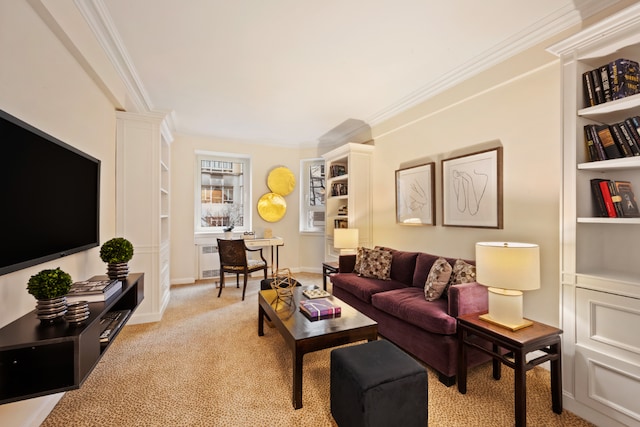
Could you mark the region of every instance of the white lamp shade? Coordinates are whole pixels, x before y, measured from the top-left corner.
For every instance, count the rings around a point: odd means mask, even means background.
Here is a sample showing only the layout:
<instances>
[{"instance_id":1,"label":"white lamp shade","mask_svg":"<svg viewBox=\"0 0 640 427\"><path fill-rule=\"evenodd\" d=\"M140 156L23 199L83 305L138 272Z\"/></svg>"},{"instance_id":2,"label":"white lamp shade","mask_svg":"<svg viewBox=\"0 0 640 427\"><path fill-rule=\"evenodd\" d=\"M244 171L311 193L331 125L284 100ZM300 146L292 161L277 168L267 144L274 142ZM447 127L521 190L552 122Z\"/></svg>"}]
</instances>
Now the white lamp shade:
<instances>
[{"instance_id":1,"label":"white lamp shade","mask_svg":"<svg viewBox=\"0 0 640 427\"><path fill-rule=\"evenodd\" d=\"M359 241L359 234L357 228L335 228L334 231L334 247L338 249L354 249L358 247Z\"/></svg>"},{"instance_id":2,"label":"white lamp shade","mask_svg":"<svg viewBox=\"0 0 640 427\"><path fill-rule=\"evenodd\" d=\"M477 242L476 247L476 281L482 285L498 288L524 291L538 289L540 285L540 271L539 246L534 244L509 242Z\"/></svg>"}]
</instances>

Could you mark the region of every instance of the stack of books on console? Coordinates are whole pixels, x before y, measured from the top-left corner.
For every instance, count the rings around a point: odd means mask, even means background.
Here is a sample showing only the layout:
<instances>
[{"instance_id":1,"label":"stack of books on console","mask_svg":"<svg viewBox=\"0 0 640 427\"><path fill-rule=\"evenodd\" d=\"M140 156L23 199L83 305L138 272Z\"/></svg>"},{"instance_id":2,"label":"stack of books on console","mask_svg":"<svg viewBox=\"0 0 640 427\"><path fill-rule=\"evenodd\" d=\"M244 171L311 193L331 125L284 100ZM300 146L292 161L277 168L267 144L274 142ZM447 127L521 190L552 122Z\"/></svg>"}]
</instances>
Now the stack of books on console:
<instances>
[{"instance_id":1,"label":"stack of books on console","mask_svg":"<svg viewBox=\"0 0 640 427\"><path fill-rule=\"evenodd\" d=\"M73 283L66 297L68 302L79 301L96 302L105 301L122 289L122 282L118 280L87 280Z\"/></svg>"},{"instance_id":2,"label":"stack of books on console","mask_svg":"<svg viewBox=\"0 0 640 427\"><path fill-rule=\"evenodd\" d=\"M341 313L341 307L334 304L327 298L321 298L317 299L303 300L299 302L300 311L311 320L319 320L340 317Z\"/></svg>"}]
</instances>

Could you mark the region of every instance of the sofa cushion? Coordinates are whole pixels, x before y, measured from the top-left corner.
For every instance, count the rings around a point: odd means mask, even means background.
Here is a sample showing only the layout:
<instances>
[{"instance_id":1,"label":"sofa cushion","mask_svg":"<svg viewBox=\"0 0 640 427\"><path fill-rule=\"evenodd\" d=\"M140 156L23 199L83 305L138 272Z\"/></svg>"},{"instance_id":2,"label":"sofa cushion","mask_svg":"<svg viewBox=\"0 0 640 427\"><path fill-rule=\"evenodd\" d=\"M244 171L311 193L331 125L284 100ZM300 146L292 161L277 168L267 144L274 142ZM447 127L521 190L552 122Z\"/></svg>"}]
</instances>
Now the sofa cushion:
<instances>
[{"instance_id":1,"label":"sofa cushion","mask_svg":"<svg viewBox=\"0 0 640 427\"><path fill-rule=\"evenodd\" d=\"M441 297L441 296L447 287L452 273L452 267L446 259L442 258L438 258L434 263L427 278L424 288L424 296L427 301L432 301Z\"/></svg>"},{"instance_id":2,"label":"sofa cushion","mask_svg":"<svg viewBox=\"0 0 640 427\"><path fill-rule=\"evenodd\" d=\"M447 314L448 304L447 300L440 298L430 302L425 300L423 290L415 287L406 287L404 288L378 293L372 295L371 300L374 307L391 315L427 331L439 334L450 335L456 333L456 319Z\"/></svg>"},{"instance_id":3,"label":"sofa cushion","mask_svg":"<svg viewBox=\"0 0 640 427\"><path fill-rule=\"evenodd\" d=\"M390 279L392 253L390 250L361 248L360 255L360 264L358 268L358 274L364 277L378 279L386 280Z\"/></svg>"},{"instance_id":4,"label":"sofa cushion","mask_svg":"<svg viewBox=\"0 0 640 427\"><path fill-rule=\"evenodd\" d=\"M412 283L418 252L409 252L396 250L392 250L391 278L410 286Z\"/></svg>"},{"instance_id":5,"label":"sofa cushion","mask_svg":"<svg viewBox=\"0 0 640 427\"><path fill-rule=\"evenodd\" d=\"M415 268L413 273L412 286L417 287L423 289L428 275L434 262L440 257L438 256L425 253L419 253L416 259Z\"/></svg>"},{"instance_id":6,"label":"sofa cushion","mask_svg":"<svg viewBox=\"0 0 640 427\"><path fill-rule=\"evenodd\" d=\"M354 273L340 273L332 275L331 281L334 288L340 288L344 291L353 295L357 298L369 304L370 304L372 295L376 293L407 287L408 286L398 281L390 280L384 280L361 277Z\"/></svg>"}]
</instances>

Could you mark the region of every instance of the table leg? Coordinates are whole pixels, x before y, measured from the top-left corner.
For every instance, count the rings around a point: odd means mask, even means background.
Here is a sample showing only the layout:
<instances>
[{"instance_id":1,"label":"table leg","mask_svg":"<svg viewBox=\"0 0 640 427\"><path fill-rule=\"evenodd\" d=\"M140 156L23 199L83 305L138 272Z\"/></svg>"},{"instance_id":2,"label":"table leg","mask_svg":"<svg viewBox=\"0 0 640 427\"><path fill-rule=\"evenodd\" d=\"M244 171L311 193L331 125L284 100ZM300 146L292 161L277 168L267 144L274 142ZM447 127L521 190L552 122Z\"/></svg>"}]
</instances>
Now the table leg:
<instances>
[{"instance_id":1,"label":"table leg","mask_svg":"<svg viewBox=\"0 0 640 427\"><path fill-rule=\"evenodd\" d=\"M561 355L561 345L559 341L558 342L550 346L551 351L557 355L556 359L550 362L551 373L552 408L555 413L561 414L563 409L562 384Z\"/></svg>"},{"instance_id":2,"label":"table leg","mask_svg":"<svg viewBox=\"0 0 640 427\"><path fill-rule=\"evenodd\" d=\"M502 362L497 358L495 357L492 359L493 377L496 380L500 380L501 376L501 370ZM495 344L492 344L492 350L495 355L499 354L499 346Z\"/></svg>"},{"instance_id":3,"label":"table leg","mask_svg":"<svg viewBox=\"0 0 640 427\"><path fill-rule=\"evenodd\" d=\"M264 317L265 313L264 310L261 305L259 305L258 322L258 335L263 337L264 333Z\"/></svg>"},{"instance_id":4,"label":"table leg","mask_svg":"<svg viewBox=\"0 0 640 427\"><path fill-rule=\"evenodd\" d=\"M294 350L292 355L293 363L293 403L294 409L298 409L302 408L302 378L303 358L303 354L299 354L298 349Z\"/></svg>"},{"instance_id":5,"label":"table leg","mask_svg":"<svg viewBox=\"0 0 640 427\"><path fill-rule=\"evenodd\" d=\"M457 383L458 391L462 394L466 394L467 388L467 356L465 344L466 335L466 331L458 325L458 356L457 379Z\"/></svg>"},{"instance_id":6,"label":"table leg","mask_svg":"<svg viewBox=\"0 0 640 427\"><path fill-rule=\"evenodd\" d=\"M326 292L327 286L327 276L328 272L326 268L327 267L323 267L323 290L325 290Z\"/></svg>"},{"instance_id":7,"label":"table leg","mask_svg":"<svg viewBox=\"0 0 640 427\"><path fill-rule=\"evenodd\" d=\"M515 423L516 427L526 427L526 371L525 367L526 363L526 354L521 351L517 351L514 353L515 359L515 367L514 371L515 381Z\"/></svg>"}]
</instances>

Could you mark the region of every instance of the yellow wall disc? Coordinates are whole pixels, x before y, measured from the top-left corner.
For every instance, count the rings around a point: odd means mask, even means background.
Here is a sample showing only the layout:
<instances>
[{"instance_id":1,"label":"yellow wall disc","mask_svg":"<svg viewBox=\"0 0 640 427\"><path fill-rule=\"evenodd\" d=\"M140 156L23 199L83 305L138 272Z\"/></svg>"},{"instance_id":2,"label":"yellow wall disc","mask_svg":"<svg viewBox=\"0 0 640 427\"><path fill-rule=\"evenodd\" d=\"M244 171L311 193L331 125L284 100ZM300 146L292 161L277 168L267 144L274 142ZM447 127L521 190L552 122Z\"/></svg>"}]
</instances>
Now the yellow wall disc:
<instances>
[{"instance_id":1,"label":"yellow wall disc","mask_svg":"<svg viewBox=\"0 0 640 427\"><path fill-rule=\"evenodd\" d=\"M295 177L292 171L285 167L276 167L269 173L267 183L269 188L272 192L280 195L285 196L289 194L294 190L296 182Z\"/></svg>"},{"instance_id":2,"label":"yellow wall disc","mask_svg":"<svg viewBox=\"0 0 640 427\"><path fill-rule=\"evenodd\" d=\"M286 202L283 196L282 196L273 192L264 194L258 201L257 208L260 217L266 221L271 222L276 222L283 218L286 212Z\"/></svg>"}]
</instances>

